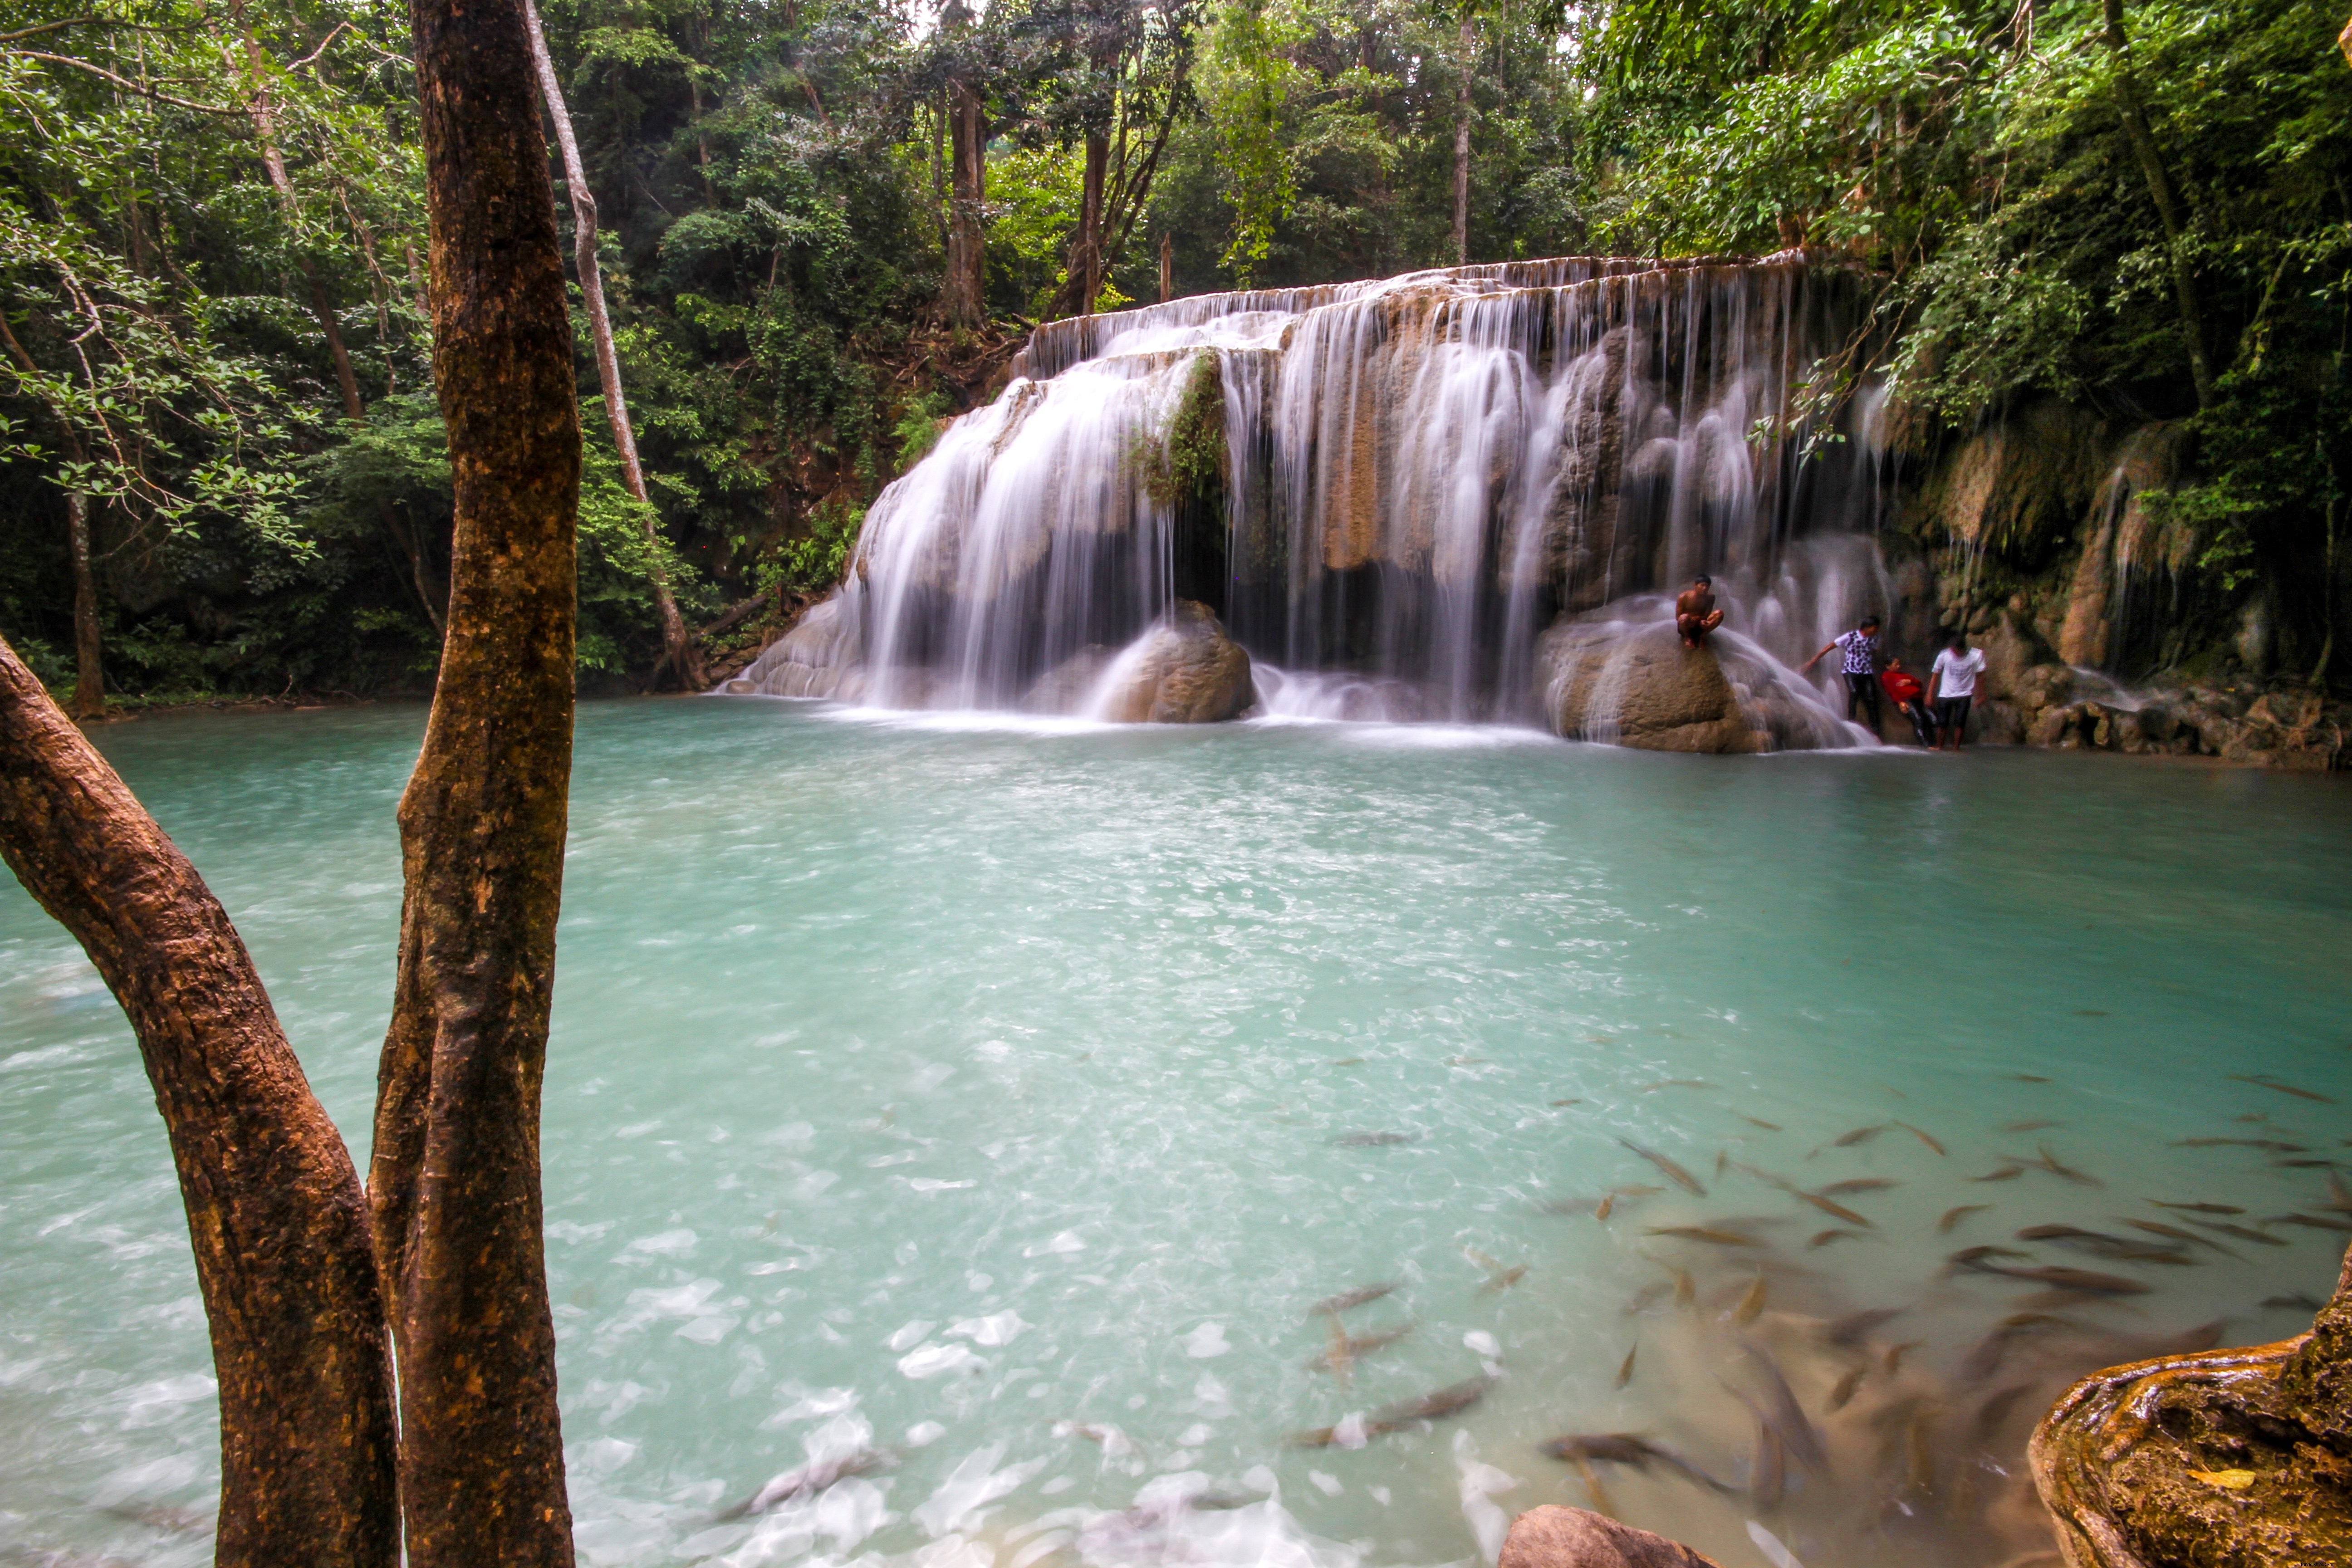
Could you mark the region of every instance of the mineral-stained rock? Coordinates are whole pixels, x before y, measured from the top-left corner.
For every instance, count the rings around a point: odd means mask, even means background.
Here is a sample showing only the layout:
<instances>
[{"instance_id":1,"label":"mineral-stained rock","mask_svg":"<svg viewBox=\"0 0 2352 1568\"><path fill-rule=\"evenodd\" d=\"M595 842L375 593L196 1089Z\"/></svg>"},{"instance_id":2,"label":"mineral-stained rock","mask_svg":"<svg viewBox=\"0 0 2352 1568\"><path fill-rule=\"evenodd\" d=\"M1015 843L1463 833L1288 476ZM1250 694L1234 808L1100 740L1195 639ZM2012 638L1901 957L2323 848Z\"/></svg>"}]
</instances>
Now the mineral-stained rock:
<instances>
[{"instance_id":1,"label":"mineral-stained rock","mask_svg":"<svg viewBox=\"0 0 2352 1568\"><path fill-rule=\"evenodd\" d=\"M1685 647L1670 622L1631 628L1611 622L1566 622L1549 630L1539 642L1537 668L1546 692L1546 709L1556 732L1566 738L1601 741L1640 749L1718 754L1766 750L1768 738L1750 725L1712 647Z\"/></svg>"},{"instance_id":2,"label":"mineral-stained rock","mask_svg":"<svg viewBox=\"0 0 2352 1568\"><path fill-rule=\"evenodd\" d=\"M732 693L753 693L784 697L840 698L853 700L863 693L866 674L859 665L859 639L854 621L844 613L844 601L836 596L818 604L788 633L763 651L739 677L723 683L721 689Z\"/></svg>"},{"instance_id":3,"label":"mineral-stained rock","mask_svg":"<svg viewBox=\"0 0 2352 1568\"><path fill-rule=\"evenodd\" d=\"M1573 1507L1545 1505L1521 1514L1514 1522L1501 1552L1497 1568L1718 1568L1713 1560L1666 1538L1623 1524L1605 1515Z\"/></svg>"},{"instance_id":4,"label":"mineral-stained rock","mask_svg":"<svg viewBox=\"0 0 2352 1568\"><path fill-rule=\"evenodd\" d=\"M1651 750L1726 754L1843 744L1861 738L1786 679L1774 666L1721 636L1687 649L1668 620L1638 623L1596 618L1559 622L1539 639L1535 668L1547 717L1559 735Z\"/></svg>"},{"instance_id":5,"label":"mineral-stained rock","mask_svg":"<svg viewBox=\"0 0 2352 1568\"><path fill-rule=\"evenodd\" d=\"M1212 610L1194 601L1178 600L1171 613L1117 658L1103 679L1110 689L1097 692L1094 716L1123 722L1193 723L1219 722L1240 716L1255 701L1249 656L1228 637Z\"/></svg>"},{"instance_id":6,"label":"mineral-stained rock","mask_svg":"<svg viewBox=\"0 0 2352 1568\"><path fill-rule=\"evenodd\" d=\"M2104 1371L2080 1382L2053 1407L2035 1433L2028 1451L2036 1484L2057 1525L2061 1544L2072 1568L2168 1568L2174 1564L2240 1568L2342 1568L2352 1565L2352 1260L2348 1260L2335 1293L2308 1334L2271 1345L2168 1356Z\"/></svg>"}]
</instances>

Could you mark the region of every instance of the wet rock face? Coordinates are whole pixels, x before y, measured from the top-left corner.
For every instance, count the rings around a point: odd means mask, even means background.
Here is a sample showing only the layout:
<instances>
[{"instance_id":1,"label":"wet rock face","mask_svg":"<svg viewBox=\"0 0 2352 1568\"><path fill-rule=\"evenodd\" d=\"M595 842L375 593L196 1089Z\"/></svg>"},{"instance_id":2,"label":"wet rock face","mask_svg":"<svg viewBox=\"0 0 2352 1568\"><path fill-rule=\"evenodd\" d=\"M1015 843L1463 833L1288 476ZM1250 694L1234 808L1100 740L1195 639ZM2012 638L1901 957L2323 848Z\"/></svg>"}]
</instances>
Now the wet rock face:
<instances>
[{"instance_id":1,"label":"wet rock face","mask_svg":"<svg viewBox=\"0 0 2352 1568\"><path fill-rule=\"evenodd\" d=\"M2352 1563L2352 1264L2309 1333L2277 1344L2167 1357L2100 1373L2078 1384L2046 1416L2029 1447L2036 1484L2055 1521L2071 1568L2168 1568L2174 1564L2239 1568L2340 1568Z\"/></svg>"},{"instance_id":2,"label":"wet rock face","mask_svg":"<svg viewBox=\"0 0 2352 1568\"><path fill-rule=\"evenodd\" d=\"M1094 716L1120 722L1213 723L1237 718L1255 701L1249 654L1231 639L1208 606L1193 601L1178 600L1171 613L1147 634L1147 640L1122 658L1104 676L1114 687L1097 694Z\"/></svg>"},{"instance_id":3,"label":"wet rock face","mask_svg":"<svg viewBox=\"0 0 2352 1568\"><path fill-rule=\"evenodd\" d=\"M1722 635L1686 649L1672 623L1581 620L1559 623L1539 639L1535 669L1546 716L1561 737L1602 742L1633 748L1706 754L1738 754L1845 743L1855 736L1825 733L1823 714L1762 660L1743 655Z\"/></svg>"},{"instance_id":4,"label":"wet rock face","mask_svg":"<svg viewBox=\"0 0 2352 1568\"><path fill-rule=\"evenodd\" d=\"M1579 1508L1547 1505L1520 1515L1514 1522L1501 1552L1497 1568L1718 1568L1714 1561L1674 1541L1620 1523L1607 1516Z\"/></svg>"},{"instance_id":5,"label":"wet rock face","mask_svg":"<svg viewBox=\"0 0 2352 1568\"><path fill-rule=\"evenodd\" d=\"M722 683L719 689L731 693L752 693L783 697L857 699L865 693L866 675L858 662L861 651L856 625L839 596L815 605L788 633L766 648L740 675Z\"/></svg>"},{"instance_id":6,"label":"wet rock face","mask_svg":"<svg viewBox=\"0 0 2352 1568\"><path fill-rule=\"evenodd\" d=\"M1750 752L1765 749L1764 738L1751 728L1711 646L1685 648L1671 625L1663 624L1629 630L1608 624L1568 623L1547 633L1538 647L1538 667L1553 730L1565 738L1602 741L1634 748L1711 754Z\"/></svg>"}]
</instances>

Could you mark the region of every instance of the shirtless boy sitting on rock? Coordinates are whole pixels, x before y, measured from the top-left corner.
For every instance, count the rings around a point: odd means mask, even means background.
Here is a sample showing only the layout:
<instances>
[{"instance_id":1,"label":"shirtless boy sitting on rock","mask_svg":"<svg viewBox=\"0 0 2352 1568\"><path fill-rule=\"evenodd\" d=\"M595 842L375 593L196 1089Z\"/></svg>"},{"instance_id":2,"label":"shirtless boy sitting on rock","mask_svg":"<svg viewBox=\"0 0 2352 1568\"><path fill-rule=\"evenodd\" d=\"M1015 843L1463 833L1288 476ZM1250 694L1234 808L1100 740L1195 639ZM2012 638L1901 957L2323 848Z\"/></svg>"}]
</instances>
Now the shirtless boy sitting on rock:
<instances>
[{"instance_id":1,"label":"shirtless boy sitting on rock","mask_svg":"<svg viewBox=\"0 0 2352 1568\"><path fill-rule=\"evenodd\" d=\"M1691 585L1677 597L1675 604L1675 624L1685 647L1693 649L1723 623L1724 612L1716 606L1711 577L1702 574L1695 577Z\"/></svg>"}]
</instances>

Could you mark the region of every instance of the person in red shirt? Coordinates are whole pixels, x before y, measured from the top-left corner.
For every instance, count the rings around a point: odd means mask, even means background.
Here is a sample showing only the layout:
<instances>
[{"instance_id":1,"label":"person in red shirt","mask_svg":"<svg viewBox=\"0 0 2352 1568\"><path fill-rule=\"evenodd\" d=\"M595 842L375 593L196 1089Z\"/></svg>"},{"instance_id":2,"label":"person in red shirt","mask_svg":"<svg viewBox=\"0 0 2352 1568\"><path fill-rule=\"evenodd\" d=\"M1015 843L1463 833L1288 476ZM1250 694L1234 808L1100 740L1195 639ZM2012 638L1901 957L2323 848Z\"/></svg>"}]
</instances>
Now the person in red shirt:
<instances>
[{"instance_id":1,"label":"person in red shirt","mask_svg":"<svg viewBox=\"0 0 2352 1568\"><path fill-rule=\"evenodd\" d=\"M1934 749L1937 735L1935 723L1926 706L1924 689L1920 683L1905 670L1900 658L1890 658L1878 678L1881 685L1898 710L1912 722L1921 745Z\"/></svg>"}]
</instances>

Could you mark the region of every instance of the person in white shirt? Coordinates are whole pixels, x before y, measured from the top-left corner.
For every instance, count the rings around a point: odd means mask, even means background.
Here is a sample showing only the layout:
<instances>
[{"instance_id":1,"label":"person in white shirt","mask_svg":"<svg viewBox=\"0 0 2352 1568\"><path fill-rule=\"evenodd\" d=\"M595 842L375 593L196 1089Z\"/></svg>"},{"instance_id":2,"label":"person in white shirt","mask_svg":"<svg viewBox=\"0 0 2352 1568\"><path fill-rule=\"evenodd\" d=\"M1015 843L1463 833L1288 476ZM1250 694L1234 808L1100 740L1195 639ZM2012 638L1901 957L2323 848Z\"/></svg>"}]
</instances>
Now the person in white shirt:
<instances>
[{"instance_id":1,"label":"person in white shirt","mask_svg":"<svg viewBox=\"0 0 2352 1568\"><path fill-rule=\"evenodd\" d=\"M1964 630L1955 629L1947 648L1937 656L1932 670L1927 694L1939 736L1938 749L1957 752L1962 748L1964 733L1979 675L1985 669L1987 661L1982 650L1969 648Z\"/></svg>"}]
</instances>

